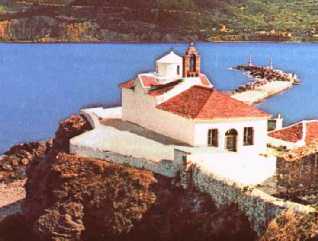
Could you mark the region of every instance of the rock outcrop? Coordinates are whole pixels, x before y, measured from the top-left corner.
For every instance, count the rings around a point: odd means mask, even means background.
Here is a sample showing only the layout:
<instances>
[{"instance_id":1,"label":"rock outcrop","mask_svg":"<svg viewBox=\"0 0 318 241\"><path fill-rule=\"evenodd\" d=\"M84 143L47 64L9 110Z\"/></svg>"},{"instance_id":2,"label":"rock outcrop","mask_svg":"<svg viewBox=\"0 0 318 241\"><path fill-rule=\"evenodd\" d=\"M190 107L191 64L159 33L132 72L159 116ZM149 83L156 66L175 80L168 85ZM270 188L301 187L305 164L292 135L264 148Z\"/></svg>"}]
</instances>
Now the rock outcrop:
<instances>
[{"instance_id":1,"label":"rock outcrop","mask_svg":"<svg viewBox=\"0 0 318 241\"><path fill-rule=\"evenodd\" d=\"M22 231L28 235L28 240L37 241L100 241L108 240L131 241L156 240L160 241L193 240L242 240L247 241L255 239L255 233L251 230L248 220L234 206L219 210L214 205L212 200L206 195L193 190L185 191L175 185L176 180L156 175L149 171L136 169L99 160L78 157L67 153L69 148L69 139L91 129L89 123L81 115L74 115L61 122L52 143L43 145L35 143L12 148L7 154L28 157L27 169L26 198L24 202L22 215L9 216L0 224L0 241L16 241L21 240L21 235L15 230Z\"/></svg>"},{"instance_id":2,"label":"rock outcrop","mask_svg":"<svg viewBox=\"0 0 318 241\"><path fill-rule=\"evenodd\" d=\"M17 180L23 179L26 177L25 172L27 167L31 162L42 159L47 151L51 149L51 141L44 141L40 142L34 142L23 144L14 145L11 149L0 156L0 182L8 183Z\"/></svg>"},{"instance_id":3,"label":"rock outcrop","mask_svg":"<svg viewBox=\"0 0 318 241\"><path fill-rule=\"evenodd\" d=\"M0 241L39 241L39 240L35 238L31 230L29 230L26 224L26 221L23 215L19 214L15 214L17 215L12 215L8 217L0 223Z\"/></svg>"},{"instance_id":4,"label":"rock outcrop","mask_svg":"<svg viewBox=\"0 0 318 241\"><path fill-rule=\"evenodd\" d=\"M184 191L175 187L171 179L155 175L151 172L113 164L105 161L83 158L64 153L60 153L50 159L30 166L28 170L28 179L26 187L27 195L23 208L25 217L35 236L41 240L73 240L159 240L234 240L254 240L254 234L251 230L247 218L240 214L234 206L218 211L209 197L195 191Z\"/></svg>"},{"instance_id":5,"label":"rock outcrop","mask_svg":"<svg viewBox=\"0 0 318 241\"><path fill-rule=\"evenodd\" d=\"M20 180L26 178L26 169L29 164L33 162L37 162L45 158L47 154L52 152L57 153L61 151L64 152L68 152L69 146L69 139L86 131L91 129L90 125L85 118L80 115L72 115L72 116L62 121L61 122L55 136L54 140L42 141L15 145L2 155L0 155L0 182L8 183L16 180Z\"/></svg>"},{"instance_id":6,"label":"rock outcrop","mask_svg":"<svg viewBox=\"0 0 318 241\"><path fill-rule=\"evenodd\" d=\"M161 241L202 241L208 240L229 241L254 241L258 240L247 219L234 205L217 209L209 196L191 189L185 190L179 188L176 184L178 180L159 176L148 171L115 164L102 160L78 157L67 153L69 148L68 143L69 139L90 129L90 124L81 116L75 115L61 122L53 142L25 144L14 147L6 153L6 159L12 161L9 157L14 157L28 166L27 170L26 199L23 204L23 212L6 218L0 224L0 241L103 241L107 240L122 241L146 241L150 240ZM316 240L317 230L317 217L313 215L302 216L286 213L273 221L260 241L311 241Z\"/></svg>"},{"instance_id":7,"label":"rock outcrop","mask_svg":"<svg viewBox=\"0 0 318 241\"><path fill-rule=\"evenodd\" d=\"M269 224L267 229L260 241L318 241L318 217L317 213L308 214L306 215L302 214L298 214L290 211L284 211L281 215L277 217Z\"/></svg>"},{"instance_id":8,"label":"rock outcrop","mask_svg":"<svg viewBox=\"0 0 318 241\"><path fill-rule=\"evenodd\" d=\"M73 137L81 134L85 132L86 131L93 129L92 128L87 120L81 115L73 115L68 118L60 122L59 126L55 134L55 137L53 141L53 146L52 150L54 153L63 152L69 152L69 140Z\"/></svg>"}]
</instances>

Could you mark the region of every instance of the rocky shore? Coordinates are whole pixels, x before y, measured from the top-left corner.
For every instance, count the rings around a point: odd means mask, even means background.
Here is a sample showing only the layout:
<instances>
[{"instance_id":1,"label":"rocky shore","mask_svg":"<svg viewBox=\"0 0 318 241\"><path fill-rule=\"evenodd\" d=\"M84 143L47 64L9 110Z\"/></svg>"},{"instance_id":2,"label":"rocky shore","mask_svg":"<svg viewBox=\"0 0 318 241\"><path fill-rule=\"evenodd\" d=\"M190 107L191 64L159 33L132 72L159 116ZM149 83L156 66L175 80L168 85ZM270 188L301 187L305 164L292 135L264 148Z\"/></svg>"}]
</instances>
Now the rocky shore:
<instances>
[{"instance_id":1,"label":"rocky shore","mask_svg":"<svg viewBox=\"0 0 318 241\"><path fill-rule=\"evenodd\" d=\"M252 80L247 83L236 88L232 93L232 97L239 100L243 101L249 104L253 104L261 102L266 99L274 95L276 95L285 91L300 83L300 82L296 74L292 73L288 73L278 69L274 69L273 67L269 66L265 67L261 66L257 66L252 64L246 65L240 65L233 68L235 70L241 71L248 76Z\"/></svg>"},{"instance_id":2,"label":"rocky shore","mask_svg":"<svg viewBox=\"0 0 318 241\"><path fill-rule=\"evenodd\" d=\"M45 153L51 148L51 141L45 141L41 142L35 142L17 145L14 146L9 150L0 156L0 221L6 217L6 216L21 212L21 204L26 196L24 185L26 181L26 170L29 164L44 158Z\"/></svg>"},{"instance_id":3,"label":"rocky shore","mask_svg":"<svg viewBox=\"0 0 318 241\"><path fill-rule=\"evenodd\" d=\"M78 157L68 154L68 140L74 136L90 129L89 123L81 116L75 115L61 122L53 141L20 145L13 147L4 155L6 163L10 164L14 158L19 160L28 157L26 172L22 172L10 167L0 189L0 195L5 193L0 200L0 219L6 217L0 224L0 241L21 240L21 235L13 230L23 230L31 235L28 240L76 241L87 240L165 240L169 241L176 240L255 240L255 234L251 229L247 218L239 212L235 206L217 209L209 196L193 190L185 193L178 185L175 180L156 175L150 172L113 164L106 161ZM8 203L12 209L5 209ZM24 192L25 179L26 187Z\"/></svg>"},{"instance_id":4,"label":"rocky shore","mask_svg":"<svg viewBox=\"0 0 318 241\"><path fill-rule=\"evenodd\" d=\"M17 180L21 180L25 179L25 175L26 169L29 163L43 158L47 151L51 149L52 144L51 140L47 141L35 142L15 145L2 155L0 157L0 183L4 183L8 184Z\"/></svg>"},{"instance_id":5,"label":"rocky shore","mask_svg":"<svg viewBox=\"0 0 318 241\"><path fill-rule=\"evenodd\" d=\"M90 128L88 122L82 117L78 115L74 115L60 123L60 126L56 133L56 137L52 140L19 144L12 147L6 152L0 156L0 221L9 215L21 212L21 204L25 198L26 193L24 185L25 185L27 177L26 171L29 166L44 160L49 153L64 151L68 151L68 139L76 135L81 133Z\"/></svg>"}]
</instances>

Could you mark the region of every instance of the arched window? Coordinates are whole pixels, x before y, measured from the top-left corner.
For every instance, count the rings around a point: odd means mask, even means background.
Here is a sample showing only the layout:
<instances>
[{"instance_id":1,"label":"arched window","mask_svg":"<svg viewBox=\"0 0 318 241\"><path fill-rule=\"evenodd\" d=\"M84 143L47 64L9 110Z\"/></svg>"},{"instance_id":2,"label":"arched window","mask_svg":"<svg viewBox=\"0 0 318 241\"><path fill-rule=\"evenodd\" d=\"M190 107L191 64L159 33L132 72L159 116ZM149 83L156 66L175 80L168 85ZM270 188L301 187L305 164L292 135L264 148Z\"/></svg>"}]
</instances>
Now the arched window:
<instances>
[{"instance_id":1,"label":"arched window","mask_svg":"<svg viewBox=\"0 0 318 241\"><path fill-rule=\"evenodd\" d=\"M195 72L196 70L196 57L193 53L193 55L191 55L190 60L190 72Z\"/></svg>"}]
</instances>

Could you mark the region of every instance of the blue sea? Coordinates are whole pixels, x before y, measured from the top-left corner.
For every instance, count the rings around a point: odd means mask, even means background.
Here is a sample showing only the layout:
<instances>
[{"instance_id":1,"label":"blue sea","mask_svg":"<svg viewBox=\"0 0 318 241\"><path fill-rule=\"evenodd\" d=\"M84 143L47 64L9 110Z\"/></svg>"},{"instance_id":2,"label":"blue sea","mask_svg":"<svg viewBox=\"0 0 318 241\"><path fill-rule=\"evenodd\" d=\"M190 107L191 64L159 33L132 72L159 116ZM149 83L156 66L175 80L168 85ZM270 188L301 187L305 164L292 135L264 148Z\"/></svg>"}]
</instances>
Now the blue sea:
<instances>
[{"instance_id":1,"label":"blue sea","mask_svg":"<svg viewBox=\"0 0 318 241\"><path fill-rule=\"evenodd\" d=\"M81 107L94 104L115 105L120 103L120 91L118 87L118 83L131 79L139 72L154 70L154 60L172 49L182 55L188 44L0 44L0 153L17 143L47 139L53 136L59 121L73 113L77 113ZM247 81L247 77L238 72L229 70L230 67L247 62L249 56L251 55L255 64L268 65L271 57L275 67L288 71L294 72L300 77L302 84L289 91L265 101L259 107L274 114L281 113L288 123L310 118L318 118L318 44L303 43L198 43L197 47L202 57L202 69L214 83L216 87L222 90L230 90Z\"/></svg>"}]
</instances>

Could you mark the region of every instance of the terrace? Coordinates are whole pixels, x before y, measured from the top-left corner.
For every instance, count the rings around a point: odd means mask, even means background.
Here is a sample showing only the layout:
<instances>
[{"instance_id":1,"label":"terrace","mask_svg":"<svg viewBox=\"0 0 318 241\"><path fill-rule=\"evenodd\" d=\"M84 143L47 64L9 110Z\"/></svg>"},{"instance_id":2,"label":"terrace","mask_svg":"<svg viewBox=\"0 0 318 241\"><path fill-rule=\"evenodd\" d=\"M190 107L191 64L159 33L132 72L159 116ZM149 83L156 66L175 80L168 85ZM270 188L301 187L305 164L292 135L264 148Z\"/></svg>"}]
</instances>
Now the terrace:
<instances>
[{"instance_id":1,"label":"terrace","mask_svg":"<svg viewBox=\"0 0 318 241\"><path fill-rule=\"evenodd\" d=\"M276 158L263 156L251 153L247 155L243 153L234 153L222 151L212 147L193 147L179 141L144 128L135 124L121 120L120 108L104 109L93 109L81 110L85 115L90 117L100 123L96 124L94 129L72 139L70 144L94 151L89 154L93 157L100 157L100 153L111 152L117 153L121 155L148 160L153 163L160 165L161 161L166 160L175 161L174 151L177 149L189 153L191 153L188 158L203 170L233 181L247 185L257 185L262 183L275 174L276 166Z\"/></svg>"}]
</instances>

